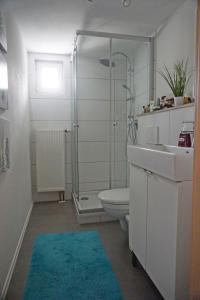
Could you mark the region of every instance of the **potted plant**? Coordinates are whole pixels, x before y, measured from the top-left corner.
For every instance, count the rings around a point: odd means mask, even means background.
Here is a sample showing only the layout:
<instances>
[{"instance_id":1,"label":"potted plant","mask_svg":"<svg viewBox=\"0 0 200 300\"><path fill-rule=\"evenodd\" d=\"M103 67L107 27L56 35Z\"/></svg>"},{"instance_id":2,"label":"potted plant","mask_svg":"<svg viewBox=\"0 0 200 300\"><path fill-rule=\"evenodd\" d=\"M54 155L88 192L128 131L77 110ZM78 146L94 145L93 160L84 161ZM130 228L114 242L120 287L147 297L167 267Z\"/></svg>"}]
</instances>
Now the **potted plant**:
<instances>
[{"instance_id":1,"label":"potted plant","mask_svg":"<svg viewBox=\"0 0 200 300\"><path fill-rule=\"evenodd\" d=\"M166 65L163 66L163 70L159 70L158 72L168 84L174 96L174 104L175 106L182 105L183 103L183 99L185 92L187 86L191 78L192 74L188 70L188 58L185 63L184 60L178 61L174 64L173 69L174 70L170 72Z\"/></svg>"}]
</instances>

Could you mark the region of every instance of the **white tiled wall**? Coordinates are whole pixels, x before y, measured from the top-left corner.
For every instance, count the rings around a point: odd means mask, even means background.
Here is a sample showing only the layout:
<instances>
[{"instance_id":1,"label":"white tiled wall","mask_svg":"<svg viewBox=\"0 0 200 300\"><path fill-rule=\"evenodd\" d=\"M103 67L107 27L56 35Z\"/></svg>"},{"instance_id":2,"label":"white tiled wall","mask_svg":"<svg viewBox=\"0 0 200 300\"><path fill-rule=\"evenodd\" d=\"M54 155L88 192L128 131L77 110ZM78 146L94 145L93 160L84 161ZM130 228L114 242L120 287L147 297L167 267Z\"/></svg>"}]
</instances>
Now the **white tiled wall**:
<instances>
[{"instance_id":1,"label":"white tiled wall","mask_svg":"<svg viewBox=\"0 0 200 300\"><path fill-rule=\"evenodd\" d=\"M138 143L144 145L146 142L146 131L148 127L155 126L159 127L159 143L161 144L178 145L178 139L181 129L183 120L184 121L194 121L195 114L194 111L194 106L190 107L180 108L163 112L159 112L152 115L148 115L139 117L138 120Z\"/></svg>"},{"instance_id":2,"label":"white tiled wall","mask_svg":"<svg viewBox=\"0 0 200 300\"><path fill-rule=\"evenodd\" d=\"M61 55L61 56L46 55L36 54L29 54L29 86L30 108L31 130L31 153L32 175L32 183L33 197L34 201L49 201L58 200L58 193L37 193L36 188L36 170L35 147L35 130L48 129L60 129L64 130L66 129L70 130L71 124L71 72L70 57ZM46 60L61 59L64 61L64 72L65 90L65 94L61 97L47 97L43 95L41 96L36 93L34 87L34 59L38 59L37 58ZM71 176L71 151L70 134L67 134L66 139L66 197L70 197L72 181Z\"/></svg>"},{"instance_id":3,"label":"white tiled wall","mask_svg":"<svg viewBox=\"0 0 200 300\"><path fill-rule=\"evenodd\" d=\"M94 100L86 100L82 101L79 101L78 107L79 115L79 120L82 121L105 121L109 120L109 109L110 105L109 101L102 100L98 101Z\"/></svg>"},{"instance_id":4,"label":"white tiled wall","mask_svg":"<svg viewBox=\"0 0 200 300\"><path fill-rule=\"evenodd\" d=\"M92 142L81 142L79 146L79 162L102 162L108 161L109 157L109 145L108 143L104 141L100 142L90 141Z\"/></svg>"},{"instance_id":5,"label":"white tiled wall","mask_svg":"<svg viewBox=\"0 0 200 300\"><path fill-rule=\"evenodd\" d=\"M66 100L54 99L32 99L32 97L30 101L31 103L31 120L38 121L70 121L71 117L70 110L70 101Z\"/></svg>"},{"instance_id":6,"label":"white tiled wall","mask_svg":"<svg viewBox=\"0 0 200 300\"><path fill-rule=\"evenodd\" d=\"M78 83L78 94L79 100L83 100L85 99L90 100L88 99L103 100L108 100L110 96L109 89L110 89L110 85L109 80L100 78L79 78Z\"/></svg>"},{"instance_id":7,"label":"white tiled wall","mask_svg":"<svg viewBox=\"0 0 200 300\"><path fill-rule=\"evenodd\" d=\"M110 125L109 121L80 121L79 124L79 140L80 142L91 141L109 141L109 125Z\"/></svg>"},{"instance_id":8,"label":"white tiled wall","mask_svg":"<svg viewBox=\"0 0 200 300\"><path fill-rule=\"evenodd\" d=\"M79 56L78 63L78 97L79 101L78 105L79 127L79 183L80 191L92 191L105 189L109 188L109 153L110 135L109 131L112 123L110 119L110 69L101 65L98 58L92 57ZM115 160L115 171L114 168L114 162L112 164L112 173L113 185L117 186L121 184L120 179L124 183L126 175L126 157L121 154L122 150L125 154L126 126L126 91L122 86L126 81L127 72L125 64L121 60L117 60L116 66L113 70L112 91L113 98L117 101L112 103L112 120L117 119L118 123L116 127L112 129L112 141L116 141L115 145L117 148L112 147L112 161ZM114 171L118 173L118 177L114 175Z\"/></svg>"}]
</instances>

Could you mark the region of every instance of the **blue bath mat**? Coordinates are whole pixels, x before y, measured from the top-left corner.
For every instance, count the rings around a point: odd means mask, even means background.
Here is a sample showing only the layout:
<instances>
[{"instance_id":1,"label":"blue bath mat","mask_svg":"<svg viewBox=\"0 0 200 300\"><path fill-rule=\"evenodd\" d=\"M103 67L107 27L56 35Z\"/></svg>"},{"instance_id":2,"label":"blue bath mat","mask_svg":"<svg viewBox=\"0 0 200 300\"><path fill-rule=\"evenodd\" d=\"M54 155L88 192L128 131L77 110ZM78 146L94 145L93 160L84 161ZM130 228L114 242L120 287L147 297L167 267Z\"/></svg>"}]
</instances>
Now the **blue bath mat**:
<instances>
[{"instance_id":1,"label":"blue bath mat","mask_svg":"<svg viewBox=\"0 0 200 300\"><path fill-rule=\"evenodd\" d=\"M82 232L63 234L53 234L41 235L37 238L34 246L28 279L26 285L24 296L23 300L111 300L123 300L122 295L118 284L110 263L106 255L100 238L98 233L93 230L88 232Z\"/></svg>"}]
</instances>

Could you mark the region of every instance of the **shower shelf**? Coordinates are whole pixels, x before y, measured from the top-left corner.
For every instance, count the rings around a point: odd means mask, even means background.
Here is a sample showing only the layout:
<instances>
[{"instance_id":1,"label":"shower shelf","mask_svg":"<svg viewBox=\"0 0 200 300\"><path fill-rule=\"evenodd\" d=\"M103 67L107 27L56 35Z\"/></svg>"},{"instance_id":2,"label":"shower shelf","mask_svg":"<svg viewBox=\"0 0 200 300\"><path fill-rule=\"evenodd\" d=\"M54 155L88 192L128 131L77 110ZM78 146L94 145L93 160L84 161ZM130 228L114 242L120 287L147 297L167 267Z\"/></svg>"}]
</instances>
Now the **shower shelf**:
<instances>
[{"instance_id":1,"label":"shower shelf","mask_svg":"<svg viewBox=\"0 0 200 300\"><path fill-rule=\"evenodd\" d=\"M152 115L154 114L161 113L173 110L181 109L185 108L192 107L196 104L194 103L189 103L191 104L187 104L178 106L174 107L176 106L170 108L166 108L159 110L151 112L138 114L137 117Z\"/></svg>"}]
</instances>

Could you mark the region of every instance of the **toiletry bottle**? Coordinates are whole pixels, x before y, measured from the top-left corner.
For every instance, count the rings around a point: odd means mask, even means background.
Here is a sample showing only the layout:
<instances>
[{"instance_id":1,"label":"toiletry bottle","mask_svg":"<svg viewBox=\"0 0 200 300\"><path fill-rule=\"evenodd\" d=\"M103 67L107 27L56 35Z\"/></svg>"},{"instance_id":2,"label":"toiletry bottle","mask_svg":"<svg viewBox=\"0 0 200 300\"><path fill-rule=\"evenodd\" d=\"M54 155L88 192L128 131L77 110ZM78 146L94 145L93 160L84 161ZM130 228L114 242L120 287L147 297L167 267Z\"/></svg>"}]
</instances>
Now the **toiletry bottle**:
<instances>
[{"instance_id":1,"label":"toiletry bottle","mask_svg":"<svg viewBox=\"0 0 200 300\"><path fill-rule=\"evenodd\" d=\"M159 107L160 107L160 98L157 98L156 101L156 106Z\"/></svg>"},{"instance_id":2,"label":"toiletry bottle","mask_svg":"<svg viewBox=\"0 0 200 300\"><path fill-rule=\"evenodd\" d=\"M150 112L153 112L154 108L154 100L151 100L150 103Z\"/></svg>"},{"instance_id":3,"label":"toiletry bottle","mask_svg":"<svg viewBox=\"0 0 200 300\"><path fill-rule=\"evenodd\" d=\"M181 132L179 136L178 146L181 147L190 147L192 146L192 142L194 130L194 122L190 121L186 122L186 121L182 123L182 127Z\"/></svg>"}]
</instances>

